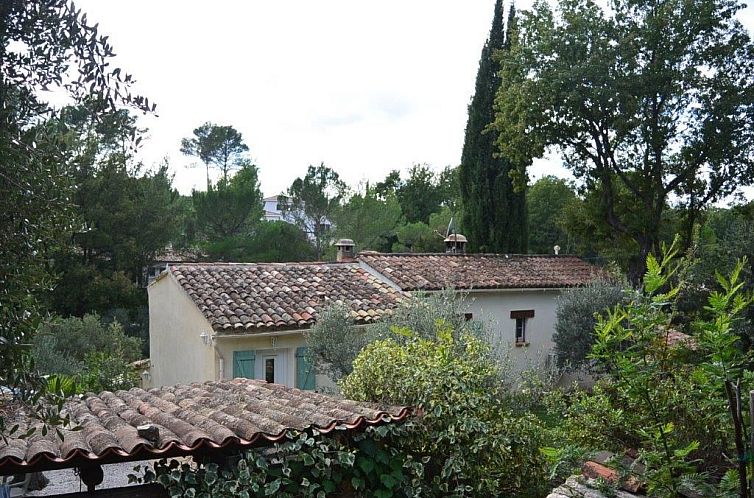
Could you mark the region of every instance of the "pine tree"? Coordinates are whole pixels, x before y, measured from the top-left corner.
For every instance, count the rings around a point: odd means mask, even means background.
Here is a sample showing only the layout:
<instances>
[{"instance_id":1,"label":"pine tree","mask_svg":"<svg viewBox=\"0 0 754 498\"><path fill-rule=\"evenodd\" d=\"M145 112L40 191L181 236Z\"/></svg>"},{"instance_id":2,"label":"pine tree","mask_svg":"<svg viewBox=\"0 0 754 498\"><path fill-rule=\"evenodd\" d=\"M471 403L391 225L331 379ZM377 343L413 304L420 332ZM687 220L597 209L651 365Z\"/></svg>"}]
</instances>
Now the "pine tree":
<instances>
[{"instance_id":1,"label":"pine tree","mask_svg":"<svg viewBox=\"0 0 754 498\"><path fill-rule=\"evenodd\" d=\"M468 119L460 169L461 197L463 204L463 226L470 243L470 250L486 252L525 253L527 246L525 191L515 192L510 174L511 162L501 157L496 157L498 150L495 144L495 134L486 129L495 120L493 107L495 95L501 83L496 52L504 57L510 46L511 34L515 21L515 7L511 5L506 26L504 22L504 12L502 0L497 0L490 36L482 50L476 82L475 93L468 110Z\"/></svg>"}]
</instances>

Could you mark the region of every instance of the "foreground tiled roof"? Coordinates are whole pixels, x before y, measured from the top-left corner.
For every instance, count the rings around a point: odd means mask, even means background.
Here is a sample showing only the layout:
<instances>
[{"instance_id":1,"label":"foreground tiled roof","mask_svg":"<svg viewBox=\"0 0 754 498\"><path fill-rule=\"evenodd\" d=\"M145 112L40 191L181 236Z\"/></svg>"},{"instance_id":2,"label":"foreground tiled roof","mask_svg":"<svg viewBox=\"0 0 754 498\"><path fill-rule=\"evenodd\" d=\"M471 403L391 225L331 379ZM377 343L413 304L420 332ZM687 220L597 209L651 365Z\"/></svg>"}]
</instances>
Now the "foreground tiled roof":
<instances>
[{"instance_id":1,"label":"foreground tiled roof","mask_svg":"<svg viewBox=\"0 0 754 498\"><path fill-rule=\"evenodd\" d=\"M147 391L137 388L127 391L107 392L67 402L65 408L80 431L62 429L62 440L52 431L43 436L40 429L29 439L9 438L6 443L0 438L0 476L56 468L70 468L95 463L110 463L187 455L225 448L229 450L268 445L284 438L287 431L315 428L324 434L336 429L357 430L364 426L400 421L410 415L407 407L388 407L337 399L309 391L304 391L256 380L237 379L230 381L163 387ZM26 431L29 421L20 410L14 420L5 420L10 428L15 422L20 425L17 435ZM141 427L146 437L139 436L137 427Z\"/></svg>"},{"instance_id":2,"label":"foreground tiled roof","mask_svg":"<svg viewBox=\"0 0 754 498\"><path fill-rule=\"evenodd\" d=\"M397 306L402 297L401 293L370 274L356 264L344 264L271 263L267 264L196 264L171 266L170 271L217 332L226 333L264 332L271 330L299 329L313 325L321 312L332 303L345 303L351 308L354 319L357 323L369 323L378 319Z\"/></svg>"},{"instance_id":3,"label":"foreground tiled roof","mask_svg":"<svg viewBox=\"0 0 754 498\"><path fill-rule=\"evenodd\" d=\"M405 291L424 290L438 290L443 288L470 289L541 288L557 288L584 285L601 272L598 268L577 257L571 256L542 256L487 254L392 254L365 252L358 255L358 260L384 275Z\"/></svg>"}]
</instances>

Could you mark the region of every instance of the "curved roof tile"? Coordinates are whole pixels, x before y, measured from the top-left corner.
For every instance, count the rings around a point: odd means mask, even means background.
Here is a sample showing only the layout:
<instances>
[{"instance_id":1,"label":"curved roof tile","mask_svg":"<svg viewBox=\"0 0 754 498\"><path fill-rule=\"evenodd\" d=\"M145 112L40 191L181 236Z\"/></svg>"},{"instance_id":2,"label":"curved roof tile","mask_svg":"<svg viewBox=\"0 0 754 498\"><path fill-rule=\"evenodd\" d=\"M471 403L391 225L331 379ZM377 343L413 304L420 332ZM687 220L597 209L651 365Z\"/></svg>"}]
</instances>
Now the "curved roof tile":
<instances>
[{"instance_id":1,"label":"curved roof tile","mask_svg":"<svg viewBox=\"0 0 754 498\"><path fill-rule=\"evenodd\" d=\"M217 332L244 331L297 329L313 325L318 314L331 302L343 302L358 314L357 323L364 322L363 318L371 310L377 318L397 307L404 295L366 271L357 264L315 264L297 263L243 264L223 263L201 264L197 263L171 266L169 270Z\"/></svg>"},{"instance_id":2,"label":"curved roof tile","mask_svg":"<svg viewBox=\"0 0 754 498\"><path fill-rule=\"evenodd\" d=\"M439 290L444 288L467 289L548 288L572 287L586 284L599 275L605 275L601 269L575 256L507 255L501 254L405 253L397 254L368 252L359 254L358 260L386 276L404 291Z\"/></svg>"},{"instance_id":3,"label":"curved roof tile","mask_svg":"<svg viewBox=\"0 0 754 498\"><path fill-rule=\"evenodd\" d=\"M404 420L410 413L410 408L378 405L337 399L310 391L304 391L257 380L235 379L231 381L213 381L188 385L165 386L147 391L136 387L128 391L105 392L82 399L72 399L65 404L65 408L77 430L61 427L62 439L52 430L43 436L39 430L32 437L0 439L0 475L6 475L94 464L188 455L208 449L231 447L239 449L270 444L283 438L288 430L303 430L315 428L324 434L335 429L357 430L364 426ZM141 425L153 425L159 432L157 440L151 441L139 436L137 428ZM18 410L15 421L21 429L15 434L22 435L31 420Z\"/></svg>"}]
</instances>

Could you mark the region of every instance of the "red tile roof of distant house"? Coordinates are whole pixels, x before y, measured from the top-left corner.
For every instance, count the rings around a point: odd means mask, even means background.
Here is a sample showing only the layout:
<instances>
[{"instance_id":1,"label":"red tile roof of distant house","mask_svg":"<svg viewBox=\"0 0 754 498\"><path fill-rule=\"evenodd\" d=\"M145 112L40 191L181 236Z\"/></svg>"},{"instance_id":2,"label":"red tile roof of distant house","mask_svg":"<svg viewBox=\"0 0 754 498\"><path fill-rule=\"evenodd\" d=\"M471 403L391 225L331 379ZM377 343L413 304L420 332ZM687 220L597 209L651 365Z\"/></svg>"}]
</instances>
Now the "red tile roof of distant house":
<instances>
[{"instance_id":1,"label":"red tile roof of distant house","mask_svg":"<svg viewBox=\"0 0 754 498\"><path fill-rule=\"evenodd\" d=\"M387 253L363 252L358 255L357 260L367 265L387 278L405 291L438 290L445 288L467 289L558 288L579 286L588 283L598 276L604 276L604 272L597 267L575 256L555 256L487 254L430 253Z\"/></svg>"},{"instance_id":2,"label":"red tile roof of distant house","mask_svg":"<svg viewBox=\"0 0 754 498\"><path fill-rule=\"evenodd\" d=\"M292 330L310 327L325 308L334 303L341 303L349 307L356 323L366 324L377 320L396 307L404 297L402 293L366 271L357 264L291 263L246 264L226 263L172 265L169 270L213 327L218 333L250 333L277 330Z\"/></svg>"}]
</instances>

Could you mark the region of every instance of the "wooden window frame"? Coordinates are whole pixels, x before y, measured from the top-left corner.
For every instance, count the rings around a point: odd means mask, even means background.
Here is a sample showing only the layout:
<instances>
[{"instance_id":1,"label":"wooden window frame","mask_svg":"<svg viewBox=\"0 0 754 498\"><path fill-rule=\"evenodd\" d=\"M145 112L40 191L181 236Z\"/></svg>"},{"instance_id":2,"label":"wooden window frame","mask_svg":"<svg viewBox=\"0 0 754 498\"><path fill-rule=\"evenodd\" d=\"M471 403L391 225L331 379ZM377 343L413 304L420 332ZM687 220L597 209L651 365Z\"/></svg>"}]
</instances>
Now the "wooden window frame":
<instances>
[{"instance_id":1,"label":"wooden window frame","mask_svg":"<svg viewBox=\"0 0 754 498\"><path fill-rule=\"evenodd\" d=\"M515 320L514 337L514 343L516 347L524 347L530 345L526 338L527 321L535 316L535 310L512 310L510 313L510 318Z\"/></svg>"}]
</instances>

